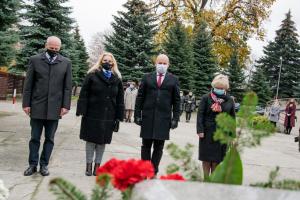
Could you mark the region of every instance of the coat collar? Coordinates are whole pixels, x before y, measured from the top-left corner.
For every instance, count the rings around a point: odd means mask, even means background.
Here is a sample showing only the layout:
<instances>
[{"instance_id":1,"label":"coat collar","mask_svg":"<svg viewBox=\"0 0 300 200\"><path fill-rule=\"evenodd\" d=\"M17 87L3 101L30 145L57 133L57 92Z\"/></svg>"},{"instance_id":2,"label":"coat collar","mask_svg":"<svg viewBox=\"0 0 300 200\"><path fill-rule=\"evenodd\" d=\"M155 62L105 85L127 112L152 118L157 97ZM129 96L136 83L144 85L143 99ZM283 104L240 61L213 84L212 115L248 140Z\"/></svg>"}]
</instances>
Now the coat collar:
<instances>
[{"instance_id":1,"label":"coat collar","mask_svg":"<svg viewBox=\"0 0 300 200\"><path fill-rule=\"evenodd\" d=\"M108 79L104 76L103 71L97 70L95 73L97 77L104 81L105 82L109 84L111 84L117 81L118 79L113 73L110 79Z\"/></svg>"},{"instance_id":2,"label":"coat collar","mask_svg":"<svg viewBox=\"0 0 300 200\"><path fill-rule=\"evenodd\" d=\"M48 64L52 65L62 62L62 56L59 54L58 53L56 60L55 58L54 62L51 63L47 57L45 51L43 54L42 52L41 59Z\"/></svg>"}]
</instances>

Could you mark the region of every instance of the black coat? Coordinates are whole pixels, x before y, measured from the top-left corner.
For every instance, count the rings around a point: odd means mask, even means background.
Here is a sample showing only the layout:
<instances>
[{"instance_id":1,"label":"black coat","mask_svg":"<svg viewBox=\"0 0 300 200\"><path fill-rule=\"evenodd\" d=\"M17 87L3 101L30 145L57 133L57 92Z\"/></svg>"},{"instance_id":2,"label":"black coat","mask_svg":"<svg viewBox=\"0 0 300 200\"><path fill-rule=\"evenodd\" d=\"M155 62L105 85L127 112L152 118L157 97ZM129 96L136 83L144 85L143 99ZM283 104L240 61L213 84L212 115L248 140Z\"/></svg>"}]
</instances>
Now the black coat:
<instances>
[{"instance_id":1,"label":"black coat","mask_svg":"<svg viewBox=\"0 0 300 200\"><path fill-rule=\"evenodd\" d=\"M42 53L37 55L30 58L26 77L25 82L23 94L23 107L31 107L31 112L30 117L35 119L39 119L56 120L60 118L60 114L61 108L70 109L72 88L72 80L71 61L68 59L60 55L57 56L56 60L52 63L50 63L45 53Z\"/></svg>"},{"instance_id":2,"label":"black coat","mask_svg":"<svg viewBox=\"0 0 300 200\"><path fill-rule=\"evenodd\" d=\"M113 131L116 120L122 121L124 113L124 93L122 83L120 79L113 75L109 80L104 75L102 71L97 71L93 73L89 73L86 77L80 93L79 99L77 104L77 108L76 115L83 115L81 123L80 138L86 141L91 142L98 144L110 144L112 139Z\"/></svg>"},{"instance_id":3,"label":"black coat","mask_svg":"<svg viewBox=\"0 0 300 200\"><path fill-rule=\"evenodd\" d=\"M193 112L195 110L196 106L196 101L194 96L190 97L192 96L187 95L185 98L185 111L188 112Z\"/></svg>"},{"instance_id":4,"label":"black coat","mask_svg":"<svg viewBox=\"0 0 300 200\"><path fill-rule=\"evenodd\" d=\"M218 163L222 161L226 153L226 146L217 141L214 141L213 137L217 127L216 118L219 113L213 112L211 108L212 104L214 103L210 95L211 94L207 94L202 97L201 102L199 106L197 118L197 133L204 133L204 138L200 138L199 143L199 160L205 161L216 162ZM221 105L222 111L227 113L234 117L235 117L235 111L234 102L232 98L228 95L224 95L219 97L225 100Z\"/></svg>"},{"instance_id":5,"label":"black coat","mask_svg":"<svg viewBox=\"0 0 300 200\"><path fill-rule=\"evenodd\" d=\"M138 117L142 119L141 131L140 136L145 139L169 140L169 135L170 127L172 118L177 121L179 120L180 110L180 92L178 79L173 75L169 73L166 73L165 78L160 88L157 85L157 80L156 73L151 73L144 76L141 83L136 101L135 110L135 117Z\"/></svg>"}]
</instances>

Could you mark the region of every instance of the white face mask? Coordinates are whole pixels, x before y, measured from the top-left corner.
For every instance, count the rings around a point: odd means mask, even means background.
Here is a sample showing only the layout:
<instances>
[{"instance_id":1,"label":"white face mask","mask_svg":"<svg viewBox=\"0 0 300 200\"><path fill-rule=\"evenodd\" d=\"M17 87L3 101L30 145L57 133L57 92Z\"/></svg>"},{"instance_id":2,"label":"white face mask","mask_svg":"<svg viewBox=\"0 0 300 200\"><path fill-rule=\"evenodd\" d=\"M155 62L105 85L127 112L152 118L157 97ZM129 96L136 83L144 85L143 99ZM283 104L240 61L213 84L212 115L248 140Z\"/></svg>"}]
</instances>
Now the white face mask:
<instances>
[{"instance_id":1,"label":"white face mask","mask_svg":"<svg viewBox=\"0 0 300 200\"><path fill-rule=\"evenodd\" d=\"M168 66L169 65L163 64L156 64L156 69L157 73L164 74L167 72Z\"/></svg>"}]
</instances>

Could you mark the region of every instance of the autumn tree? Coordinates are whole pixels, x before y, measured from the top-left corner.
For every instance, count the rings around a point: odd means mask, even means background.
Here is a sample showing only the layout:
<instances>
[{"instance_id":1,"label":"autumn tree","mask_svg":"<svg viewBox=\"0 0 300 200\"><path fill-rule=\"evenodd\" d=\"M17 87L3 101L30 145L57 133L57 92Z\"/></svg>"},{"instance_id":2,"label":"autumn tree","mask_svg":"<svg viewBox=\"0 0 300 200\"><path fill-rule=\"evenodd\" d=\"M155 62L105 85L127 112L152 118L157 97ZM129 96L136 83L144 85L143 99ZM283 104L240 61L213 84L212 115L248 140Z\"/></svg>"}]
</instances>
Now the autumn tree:
<instances>
[{"instance_id":1,"label":"autumn tree","mask_svg":"<svg viewBox=\"0 0 300 200\"><path fill-rule=\"evenodd\" d=\"M271 7L276 0L230 0L226 1L210 0L150 0L150 4L153 9L160 17L160 31L157 38L163 38L168 28L175 22L177 18L183 19L185 23L193 24L196 29L199 25L201 20L203 19L207 21L212 32L214 44L214 51L219 59L219 63L223 66L226 66L233 52L232 43L237 44L240 62L244 63L244 62L248 57L250 53L249 47L247 44L247 40L251 37L256 37L263 40L264 30L262 26L263 21L268 18Z\"/></svg>"}]
</instances>

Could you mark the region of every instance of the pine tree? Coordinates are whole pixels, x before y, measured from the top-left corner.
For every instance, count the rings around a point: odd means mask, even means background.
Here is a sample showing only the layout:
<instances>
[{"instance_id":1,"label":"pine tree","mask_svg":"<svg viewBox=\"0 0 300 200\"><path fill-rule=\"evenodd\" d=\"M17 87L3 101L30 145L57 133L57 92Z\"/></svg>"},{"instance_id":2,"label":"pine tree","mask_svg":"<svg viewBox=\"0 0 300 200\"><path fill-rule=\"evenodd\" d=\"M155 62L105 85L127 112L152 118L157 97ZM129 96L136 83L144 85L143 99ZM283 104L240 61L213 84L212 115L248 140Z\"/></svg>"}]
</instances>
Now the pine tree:
<instances>
[{"instance_id":1,"label":"pine tree","mask_svg":"<svg viewBox=\"0 0 300 200\"><path fill-rule=\"evenodd\" d=\"M87 53L84 41L81 37L79 32L79 28L77 25L74 32L72 40L73 42L72 49L70 52L70 57L72 61L72 72L73 76L72 81L73 81L73 85L75 88L74 92L78 86L81 86L86 75L89 66L88 65L88 58L89 58Z\"/></svg>"},{"instance_id":2,"label":"pine tree","mask_svg":"<svg viewBox=\"0 0 300 200\"><path fill-rule=\"evenodd\" d=\"M264 49L264 56L258 61L259 65L263 68L266 75L272 91L272 95L275 96L276 95L277 83L279 77L280 65L280 57L282 57L282 64L281 77L279 87L279 91L278 96L281 98L287 98L291 97L295 95L294 89L300 81L300 75L299 77L300 69L300 47L298 39L298 36L294 21L292 21L291 17L291 13L290 11L286 14L286 18L282 22L280 29L276 31L276 35L275 40L270 42Z\"/></svg>"},{"instance_id":3,"label":"pine tree","mask_svg":"<svg viewBox=\"0 0 300 200\"><path fill-rule=\"evenodd\" d=\"M254 71L250 82L250 89L257 94L258 98L258 104L262 106L263 106L269 101L273 98L271 98L272 93L266 76L263 69L259 67L257 67L255 73Z\"/></svg>"},{"instance_id":4,"label":"pine tree","mask_svg":"<svg viewBox=\"0 0 300 200\"><path fill-rule=\"evenodd\" d=\"M166 38L162 45L163 49L168 56L170 60L170 64L169 71L178 77L180 84L180 88L184 90L190 90L193 83L192 74L193 61L192 54L192 48L188 34L183 24L178 20L168 31Z\"/></svg>"},{"instance_id":5,"label":"pine tree","mask_svg":"<svg viewBox=\"0 0 300 200\"><path fill-rule=\"evenodd\" d=\"M205 94L209 91L209 89L211 86L211 82L214 76L214 74L218 71L216 59L212 52L212 38L210 33L209 33L207 29L207 25L203 20L199 26L198 30L195 30L195 34L193 44L193 51L194 69L193 73L194 77L193 78L194 82L193 84L195 89L195 93L197 96L201 96Z\"/></svg>"},{"instance_id":6,"label":"pine tree","mask_svg":"<svg viewBox=\"0 0 300 200\"><path fill-rule=\"evenodd\" d=\"M15 58L16 49L15 46L18 40L18 35L16 30L16 26L18 21L18 11L20 7L20 1L18 0L1 0L0 3L0 66L8 66L12 64L12 62Z\"/></svg>"},{"instance_id":7,"label":"pine tree","mask_svg":"<svg viewBox=\"0 0 300 200\"><path fill-rule=\"evenodd\" d=\"M230 94L236 98L238 100L236 101L241 101L244 95L245 91L245 76L243 72L243 69L239 62L237 52L233 52L232 56L231 56L229 65L227 71L228 77L229 75L230 87Z\"/></svg>"},{"instance_id":8,"label":"pine tree","mask_svg":"<svg viewBox=\"0 0 300 200\"><path fill-rule=\"evenodd\" d=\"M53 35L59 37L62 42L61 54L69 57L69 52L72 48L71 37L71 33L73 21L69 16L71 12L71 8L63 4L69 1L67 0L53 0L49 1L43 0L33 0L33 4L24 4L26 12L24 14L23 19L26 20L28 25L23 25L20 27L21 33L20 32L22 50L19 53L17 61L17 66L11 70L22 72L26 70L25 67L27 65L29 57L34 55L43 51L45 46L45 42L48 37Z\"/></svg>"},{"instance_id":9,"label":"pine tree","mask_svg":"<svg viewBox=\"0 0 300 200\"><path fill-rule=\"evenodd\" d=\"M114 21L112 25L114 32L110 35L106 37L105 49L110 52L114 55L116 59L124 80L133 80L140 79L144 73L153 71L153 66L152 61L153 57L156 53L155 50L156 46L154 43L153 39L156 32L156 27L154 15L152 14L150 9L144 1L138 0L129 0L123 5L127 12L120 11L118 12L119 16L114 16Z\"/></svg>"}]
</instances>

